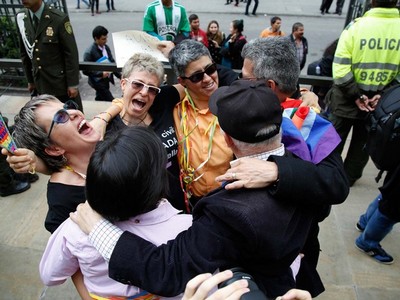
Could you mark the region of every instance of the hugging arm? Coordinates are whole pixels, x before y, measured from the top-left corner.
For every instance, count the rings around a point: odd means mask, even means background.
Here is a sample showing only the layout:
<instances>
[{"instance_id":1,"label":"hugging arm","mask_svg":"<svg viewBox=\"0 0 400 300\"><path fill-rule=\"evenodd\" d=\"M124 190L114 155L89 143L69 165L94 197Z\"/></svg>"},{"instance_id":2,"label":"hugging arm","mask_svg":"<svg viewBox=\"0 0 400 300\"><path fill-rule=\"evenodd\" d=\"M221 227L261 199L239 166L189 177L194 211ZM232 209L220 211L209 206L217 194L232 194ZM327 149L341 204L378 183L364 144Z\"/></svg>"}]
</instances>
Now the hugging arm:
<instances>
[{"instance_id":1,"label":"hugging arm","mask_svg":"<svg viewBox=\"0 0 400 300\"><path fill-rule=\"evenodd\" d=\"M174 296L183 292L188 281L195 276L201 273L208 272L212 273L219 267L224 265L226 260L233 257L228 257L231 253L224 255L227 249L235 249L230 240L219 236L215 236L211 230L213 225L212 220L207 221L203 220L202 224L195 224L190 228L177 236L176 239L169 242L158 247L147 241L135 235L128 232L124 232L118 241L111 256L109 264L109 276L114 279L123 283L139 286L152 293L165 296ZM236 251L232 251L233 255L238 255ZM209 241L217 241L211 245Z\"/></svg>"},{"instance_id":2,"label":"hugging arm","mask_svg":"<svg viewBox=\"0 0 400 300\"><path fill-rule=\"evenodd\" d=\"M232 162L231 167L225 174L218 176L216 180L221 182L236 179L225 186L226 189L251 188L258 188L271 186L270 190L272 195L279 199L286 199L304 204L339 204L344 202L349 192L349 187L341 156L335 152L333 152L319 163L315 164L292 156L271 156L268 161L264 161L254 158L241 158Z\"/></svg>"},{"instance_id":3,"label":"hugging arm","mask_svg":"<svg viewBox=\"0 0 400 300\"><path fill-rule=\"evenodd\" d=\"M349 191L349 186L346 174L344 170L342 159L338 153L333 152L319 163L315 164L295 157L287 157L271 156L269 159L277 164L279 176L279 180L276 185L271 191L274 196L278 198L290 199L305 204L339 204L344 202L348 195Z\"/></svg>"}]
</instances>

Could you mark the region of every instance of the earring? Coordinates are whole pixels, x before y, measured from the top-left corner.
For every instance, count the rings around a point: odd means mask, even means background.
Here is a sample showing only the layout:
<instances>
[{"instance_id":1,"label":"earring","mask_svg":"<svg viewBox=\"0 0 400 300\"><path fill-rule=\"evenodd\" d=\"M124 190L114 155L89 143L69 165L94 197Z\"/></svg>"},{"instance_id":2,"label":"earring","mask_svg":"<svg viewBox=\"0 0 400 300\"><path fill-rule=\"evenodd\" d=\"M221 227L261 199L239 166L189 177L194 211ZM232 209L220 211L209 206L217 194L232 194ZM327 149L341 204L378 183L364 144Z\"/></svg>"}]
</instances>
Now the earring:
<instances>
[{"instance_id":1,"label":"earring","mask_svg":"<svg viewBox=\"0 0 400 300\"><path fill-rule=\"evenodd\" d=\"M67 164L67 160L68 161L66 157L63 155L62 156L62 162L65 164Z\"/></svg>"}]
</instances>

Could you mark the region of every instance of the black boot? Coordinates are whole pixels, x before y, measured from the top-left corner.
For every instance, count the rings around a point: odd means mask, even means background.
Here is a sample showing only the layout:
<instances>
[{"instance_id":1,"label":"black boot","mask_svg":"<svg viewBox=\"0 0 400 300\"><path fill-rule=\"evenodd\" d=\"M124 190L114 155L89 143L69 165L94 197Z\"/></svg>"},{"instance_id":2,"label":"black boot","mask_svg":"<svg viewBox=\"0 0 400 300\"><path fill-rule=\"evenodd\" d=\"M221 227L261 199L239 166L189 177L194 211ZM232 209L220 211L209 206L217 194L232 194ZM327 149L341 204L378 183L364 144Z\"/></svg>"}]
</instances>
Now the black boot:
<instances>
[{"instance_id":1,"label":"black boot","mask_svg":"<svg viewBox=\"0 0 400 300\"><path fill-rule=\"evenodd\" d=\"M28 182L14 180L13 179L7 188L0 188L0 196L2 197L6 197L12 195L21 193L29 189L30 187L30 183Z\"/></svg>"}]
</instances>

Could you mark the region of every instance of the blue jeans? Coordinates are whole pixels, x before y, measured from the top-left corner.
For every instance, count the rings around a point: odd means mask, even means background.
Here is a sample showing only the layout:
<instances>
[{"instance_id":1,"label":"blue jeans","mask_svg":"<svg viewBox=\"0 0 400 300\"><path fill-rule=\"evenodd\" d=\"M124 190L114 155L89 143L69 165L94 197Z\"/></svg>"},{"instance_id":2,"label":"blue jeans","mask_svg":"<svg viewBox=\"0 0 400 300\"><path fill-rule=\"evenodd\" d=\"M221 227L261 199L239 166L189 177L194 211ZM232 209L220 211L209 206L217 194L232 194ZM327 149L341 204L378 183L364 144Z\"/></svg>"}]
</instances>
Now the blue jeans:
<instances>
[{"instance_id":1,"label":"blue jeans","mask_svg":"<svg viewBox=\"0 0 400 300\"><path fill-rule=\"evenodd\" d=\"M84 2L89 8L89 1L87 0L82 0L82 2ZM79 9L80 5L80 0L77 0L77 6Z\"/></svg>"},{"instance_id":2,"label":"blue jeans","mask_svg":"<svg viewBox=\"0 0 400 300\"><path fill-rule=\"evenodd\" d=\"M380 193L376 198L369 206L364 214L360 216L359 223L364 230L362 234L356 239L356 244L360 246L366 250L379 247L379 244L387 234L391 231L393 227L396 222L387 217L381 213L378 206L382 196Z\"/></svg>"}]
</instances>

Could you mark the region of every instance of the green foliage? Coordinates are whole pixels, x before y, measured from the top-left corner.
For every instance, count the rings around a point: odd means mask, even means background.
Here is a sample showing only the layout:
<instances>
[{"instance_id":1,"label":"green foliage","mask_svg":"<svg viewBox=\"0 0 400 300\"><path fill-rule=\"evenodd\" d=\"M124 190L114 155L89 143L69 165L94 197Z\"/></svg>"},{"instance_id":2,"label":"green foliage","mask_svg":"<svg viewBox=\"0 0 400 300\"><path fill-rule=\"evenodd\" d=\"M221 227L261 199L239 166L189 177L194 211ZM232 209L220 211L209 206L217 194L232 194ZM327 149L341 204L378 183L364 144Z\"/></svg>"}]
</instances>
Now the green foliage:
<instances>
[{"instance_id":1,"label":"green foliage","mask_svg":"<svg viewBox=\"0 0 400 300\"><path fill-rule=\"evenodd\" d=\"M19 53L19 49L16 38L17 34L17 29L15 23L11 20L6 17L0 17L0 29L1 27L0 36L0 58L18 58L20 57Z\"/></svg>"}]
</instances>

